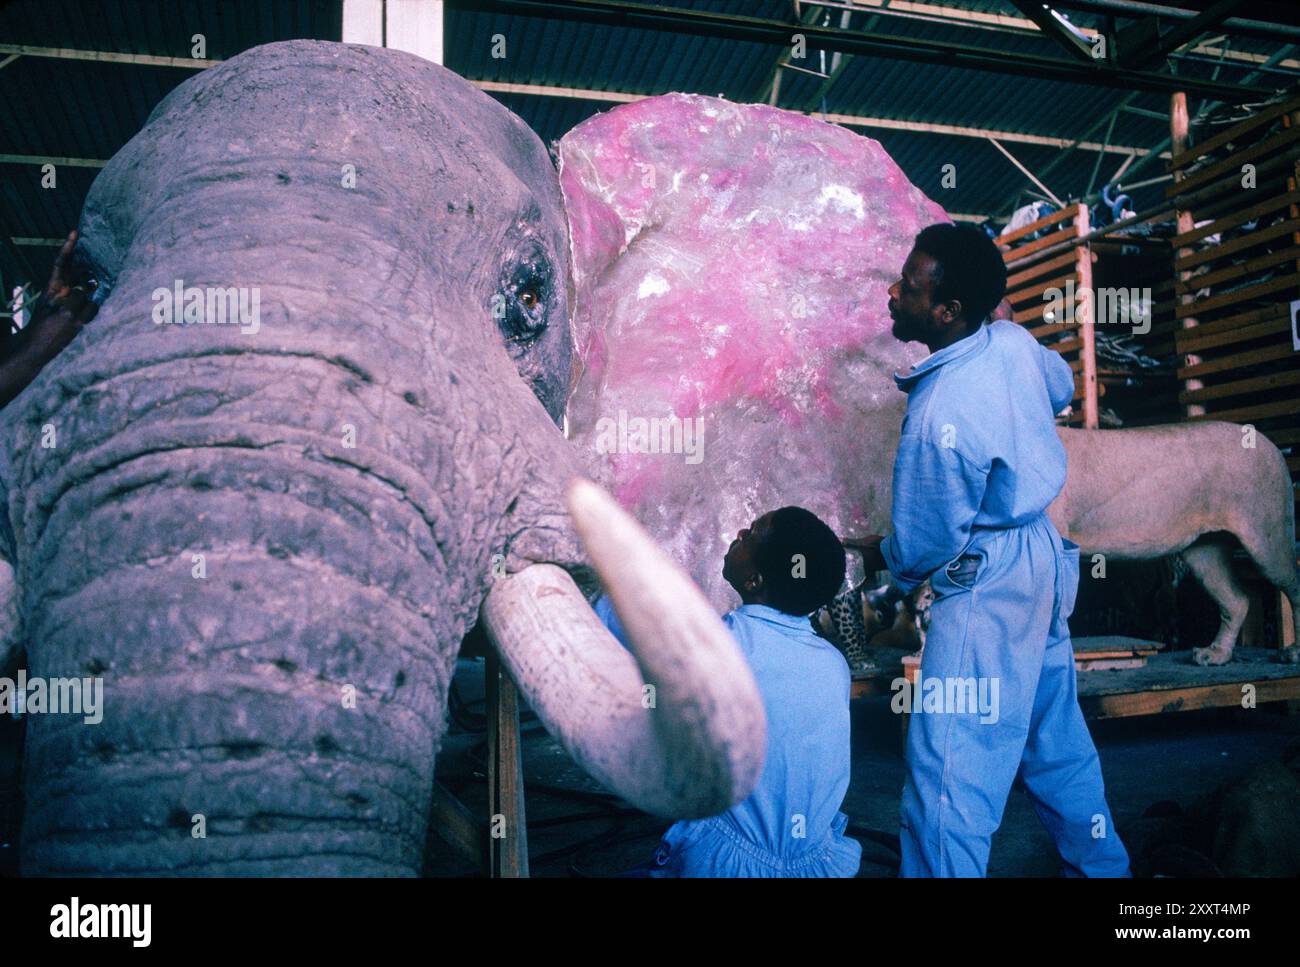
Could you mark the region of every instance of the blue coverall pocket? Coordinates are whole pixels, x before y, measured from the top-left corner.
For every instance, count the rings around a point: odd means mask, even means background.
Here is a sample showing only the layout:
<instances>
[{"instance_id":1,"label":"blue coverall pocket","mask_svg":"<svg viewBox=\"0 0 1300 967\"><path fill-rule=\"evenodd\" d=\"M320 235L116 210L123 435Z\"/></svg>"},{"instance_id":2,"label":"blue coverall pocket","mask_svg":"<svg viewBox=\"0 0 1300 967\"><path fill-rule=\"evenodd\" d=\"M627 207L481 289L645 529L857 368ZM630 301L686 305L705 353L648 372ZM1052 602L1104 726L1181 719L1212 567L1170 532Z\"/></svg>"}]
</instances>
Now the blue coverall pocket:
<instances>
[{"instance_id":1,"label":"blue coverall pocket","mask_svg":"<svg viewBox=\"0 0 1300 967\"><path fill-rule=\"evenodd\" d=\"M941 572L947 582L953 584L956 590L973 591L975 586L982 561L980 555L967 553L962 555L950 562Z\"/></svg>"},{"instance_id":2,"label":"blue coverall pocket","mask_svg":"<svg viewBox=\"0 0 1300 967\"><path fill-rule=\"evenodd\" d=\"M1080 546L1071 541L1062 537L1062 551L1059 578L1059 595L1058 618L1063 622L1072 615L1076 603L1080 572Z\"/></svg>"}]
</instances>

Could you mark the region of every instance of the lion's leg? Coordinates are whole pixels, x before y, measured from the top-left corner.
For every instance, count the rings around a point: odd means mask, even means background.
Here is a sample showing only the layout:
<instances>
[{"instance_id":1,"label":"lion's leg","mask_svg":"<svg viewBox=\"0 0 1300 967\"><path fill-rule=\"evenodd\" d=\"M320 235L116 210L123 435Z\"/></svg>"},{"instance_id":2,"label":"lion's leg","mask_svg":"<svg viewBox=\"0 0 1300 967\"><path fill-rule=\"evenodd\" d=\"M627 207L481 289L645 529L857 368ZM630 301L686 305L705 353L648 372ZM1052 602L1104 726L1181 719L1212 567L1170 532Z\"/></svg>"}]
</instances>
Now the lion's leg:
<instances>
[{"instance_id":1,"label":"lion's leg","mask_svg":"<svg viewBox=\"0 0 1300 967\"><path fill-rule=\"evenodd\" d=\"M1300 571L1297 570L1289 526L1285 525L1275 528L1246 527L1236 532L1245 549L1260 570L1261 574L1285 596L1291 605L1291 615L1295 644L1281 653L1282 661L1300 662Z\"/></svg>"},{"instance_id":2,"label":"lion's leg","mask_svg":"<svg viewBox=\"0 0 1300 967\"><path fill-rule=\"evenodd\" d=\"M1182 552L1181 557L1219 608L1221 623L1215 638L1208 647L1193 649L1193 660L1199 665L1220 665L1230 661L1237 638L1248 611L1249 600L1231 570L1231 544L1222 540L1212 539L1197 542Z\"/></svg>"}]
</instances>

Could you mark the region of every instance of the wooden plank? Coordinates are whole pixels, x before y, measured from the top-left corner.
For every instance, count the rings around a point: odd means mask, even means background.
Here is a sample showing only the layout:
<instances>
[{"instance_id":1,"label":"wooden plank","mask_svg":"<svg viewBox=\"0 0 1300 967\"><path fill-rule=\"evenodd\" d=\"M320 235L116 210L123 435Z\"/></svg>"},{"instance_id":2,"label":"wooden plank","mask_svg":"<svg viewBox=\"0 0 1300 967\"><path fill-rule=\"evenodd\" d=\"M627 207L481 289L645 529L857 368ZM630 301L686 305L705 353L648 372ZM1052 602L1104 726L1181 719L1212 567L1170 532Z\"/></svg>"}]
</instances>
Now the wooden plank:
<instances>
[{"instance_id":1,"label":"wooden plank","mask_svg":"<svg viewBox=\"0 0 1300 967\"><path fill-rule=\"evenodd\" d=\"M1053 225L1074 215L1073 206L1065 206L1057 211L1029 224L998 237L994 242L1001 247L1009 246L1024 237L1049 226Z\"/></svg>"},{"instance_id":2,"label":"wooden plank","mask_svg":"<svg viewBox=\"0 0 1300 967\"><path fill-rule=\"evenodd\" d=\"M1033 326L1025 326L1028 332L1040 341L1047 337L1062 332L1075 330L1080 328L1078 324L1074 322L1065 322L1061 323L1044 324Z\"/></svg>"},{"instance_id":3,"label":"wooden plank","mask_svg":"<svg viewBox=\"0 0 1300 967\"><path fill-rule=\"evenodd\" d=\"M519 700L517 690L495 650L490 649L487 658L486 702L488 723L489 859L489 876L505 878L525 878L529 876L521 742L519 728Z\"/></svg>"},{"instance_id":4,"label":"wooden plank","mask_svg":"<svg viewBox=\"0 0 1300 967\"><path fill-rule=\"evenodd\" d=\"M1069 639L1076 655L1086 651L1086 656L1094 654L1098 651L1112 652L1145 651L1163 651L1165 646L1163 642L1154 641L1150 638L1136 638L1130 634L1080 634L1080 636Z\"/></svg>"},{"instance_id":5,"label":"wooden plank","mask_svg":"<svg viewBox=\"0 0 1300 967\"><path fill-rule=\"evenodd\" d=\"M1230 157L1189 174L1181 181L1166 187L1166 197L1172 198L1184 195L1227 175L1240 179L1242 165L1267 156L1290 145L1300 139L1300 127L1286 129L1250 147L1235 153Z\"/></svg>"},{"instance_id":6,"label":"wooden plank","mask_svg":"<svg viewBox=\"0 0 1300 967\"><path fill-rule=\"evenodd\" d=\"M1216 707L1242 707L1244 683L1236 684L1193 686L1174 689L1104 695L1079 695L1079 702L1086 719L1092 720L1187 711ZM1300 677L1268 680L1254 683L1254 699L1256 703L1300 700ZM1116 674L1113 672L1099 672L1096 674Z\"/></svg>"},{"instance_id":7,"label":"wooden plank","mask_svg":"<svg viewBox=\"0 0 1300 967\"><path fill-rule=\"evenodd\" d=\"M1042 282L1029 288L1025 288L1015 292L1008 292L1006 296L1013 306L1037 299L1037 305L1045 305L1046 301L1041 298L1049 289L1055 288L1060 290L1064 293L1067 283L1074 280L1076 291L1082 287L1078 281L1076 271L1071 271ZM1069 253L1072 263L1077 261L1075 253ZM1086 249L1077 249L1076 252L1082 251L1086 255Z\"/></svg>"},{"instance_id":8,"label":"wooden plank","mask_svg":"<svg viewBox=\"0 0 1300 967\"><path fill-rule=\"evenodd\" d=\"M1067 266L1073 266L1075 262L1074 252L1069 252L1055 258L1042 261L1025 270L1009 275L1007 281L1007 290L1012 291L1034 278Z\"/></svg>"},{"instance_id":9,"label":"wooden plank","mask_svg":"<svg viewBox=\"0 0 1300 967\"><path fill-rule=\"evenodd\" d=\"M1288 261L1295 261L1300 255L1300 246L1293 246L1252 258L1237 262L1227 267L1200 275L1194 275L1178 283L1176 289L1181 294L1195 291L1205 287L1215 287L1223 283L1237 280Z\"/></svg>"},{"instance_id":10,"label":"wooden plank","mask_svg":"<svg viewBox=\"0 0 1300 967\"><path fill-rule=\"evenodd\" d=\"M1098 671L1112 671L1124 669L1144 668L1147 662L1145 657L1131 657L1105 658L1082 660L1076 658L1075 665L1077 672Z\"/></svg>"},{"instance_id":11,"label":"wooden plank","mask_svg":"<svg viewBox=\"0 0 1300 967\"><path fill-rule=\"evenodd\" d=\"M1208 386L1192 391L1184 391L1179 394L1179 401L1184 403L1197 402L1235 397L1282 387L1300 385L1300 370L1244 379Z\"/></svg>"},{"instance_id":12,"label":"wooden plank","mask_svg":"<svg viewBox=\"0 0 1300 967\"><path fill-rule=\"evenodd\" d=\"M1098 387L1096 376L1095 335L1092 298L1087 298L1082 307L1082 319L1076 306L1076 322L1080 327L1081 350L1079 356L1082 365L1079 374L1083 398L1084 428L1095 429L1099 427L1099 408L1098 397L1105 389ZM1076 261L1075 273L1078 278L1078 290L1093 293L1092 254L1087 245L1081 245L1075 249ZM1079 205L1075 223L1076 233L1081 240L1090 234L1090 215L1087 206Z\"/></svg>"},{"instance_id":13,"label":"wooden plank","mask_svg":"<svg viewBox=\"0 0 1300 967\"><path fill-rule=\"evenodd\" d=\"M1178 155L1187 149L1189 134L1189 115L1186 94L1182 92L1175 92L1170 99L1170 132L1171 154ZM1194 228L1194 217L1187 208L1188 203L1185 199L1174 204L1177 211L1176 230L1179 235L1184 235ZM1204 413L1204 407L1194 404L1181 408L1184 419L1195 417ZM1179 321L1180 328L1190 330L1199 325L1199 319L1189 314ZM1176 296L1175 318L1179 318L1179 309L1195 301L1193 296ZM1178 169L1172 172L1175 192L1188 176L1185 171ZM1202 362L1198 356L1188 355L1183 358L1183 364L1190 366ZM1202 385L1197 379L1185 381L1184 388L1193 391ZM1189 277L1189 272L1175 272L1175 280L1182 281ZM1176 255L1185 254L1179 250L1175 250Z\"/></svg>"},{"instance_id":14,"label":"wooden plank","mask_svg":"<svg viewBox=\"0 0 1300 967\"><path fill-rule=\"evenodd\" d=\"M1177 341L1178 351L1183 353L1198 352L1228 346L1234 346L1280 334L1289 334L1290 327L1289 320L1275 318L1258 324L1201 335L1195 330L1187 330L1187 336L1180 333Z\"/></svg>"},{"instance_id":15,"label":"wooden plank","mask_svg":"<svg viewBox=\"0 0 1300 967\"><path fill-rule=\"evenodd\" d=\"M1044 322L1045 312L1050 303L1031 304L1028 308L1013 312L1011 321L1024 325L1029 324L1040 323ZM1061 324L1066 328L1074 328L1076 324L1070 320Z\"/></svg>"},{"instance_id":16,"label":"wooden plank","mask_svg":"<svg viewBox=\"0 0 1300 967\"><path fill-rule=\"evenodd\" d=\"M1203 376L1272 361L1292 356L1300 359L1289 340L1284 343L1259 349L1235 353L1190 367L1184 367L1177 370L1177 377L1182 378Z\"/></svg>"},{"instance_id":17,"label":"wooden plank","mask_svg":"<svg viewBox=\"0 0 1300 967\"><path fill-rule=\"evenodd\" d=\"M1300 414L1300 400L1290 400L1220 411L1214 413L1197 415L1188 419L1201 420L1216 420L1234 422L1248 422L1282 416Z\"/></svg>"},{"instance_id":18,"label":"wooden plank","mask_svg":"<svg viewBox=\"0 0 1300 967\"><path fill-rule=\"evenodd\" d=\"M1175 312L1176 316L1180 318L1201 314L1225 307L1259 299L1266 295L1297 288L1300 284L1300 272L1288 275L1200 301L1177 306Z\"/></svg>"},{"instance_id":19,"label":"wooden plank","mask_svg":"<svg viewBox=\"0 0 1300 967\"><path fill-rule=\"evenodd\" d=\"M431 827L464 858L474 863L481 869L487 866L486 836L482 822L440 782L435 780L431 807L432 819Z\"/></svg>"},{"instance_id":20,"label":"wooden plank","mask_svg":"<svg viewBox=\"0 0 1300 967\"><path fill-rule=\"evenodd\" d=\"M1243 188L1238 180L1227 178L1177 197L1173 204L1180 210L1210 211L1219 212L1231 210L1234 204L1240 204L1243 192L1250 190ZM1256 183L1266 187L1255 191L1267 192L1269 183L1284 180L1300 152L1300 146L1291 146L1278 155L1259 161L1256 166ZM1178 233L1191 231L1194 225L1178 226Z\"/></svg>"},{"instance_id":21,"label":"wooden plank","mask_svg":"<svg viewBox=\"0 0 1300 967\"><path fill-rule=\"evenodd\" d=\"M1112 676L1096 676L1078 681L1078 692L1082 695L1118 694L1158 690L1172 690L1189 686L1256 683L1267 680L1300 678L1300 665L1290 665L1277 662L1275 649L1242 646L1235 649L1233 662L1217 666L1200 666L1193 663L1189 650L1163 651L1153 657L1144 671Z\"/></svg>"},{"instance_id":22,"label":"wooden plank","mask_svg":"<svg viewBox=\"0 0 1300 967\"><path fill-rule=\"evenodd\" d=\"M1166 171L1170 172L1184 167L1198 158L1237 139L1241 136L1282 115L1300 109L1300 98L1293 98L1263 109L1252 116L1201 143L1177 152L1165 163Z\"/></svg>"},{"instance_id":23,"label":"wooden plank","mask_svg":"<svg viewBox=\"0 0 1300 967\"><path fill-rule=\"evenodd\" d=\"M1280 303L1274 303L1228 316L1224 316L1201 324L1198 328L1202 333L1216 333L1281 318L1288 318L1287 305Z\"/></svg>"},{"instance_id":24,"label":"wooden plank","mask_svg":"<svg viewBox=\"0 0 1300 967\"><path fill-rule=\"evenodd\" d=\"M1039 253L1046 255L1043 250L1055 245L1066 244L1073 244L1076 240L1076 236L1071 226L1067 226L1062 229L1021 246L1008 253L1004 253L1004 260L1010 266L1019 264L1030 256Z\"/></svg>"},{"instance_id":25,"label":"wooden plank","mask_svg":"<svg viewBox=\"0 0 1300 967\"><path fill-rule=\"evenodd\" d=\"M1239 252L1247 250L1272 239L1300 230L1300 219L1291 219L1262 229L1258 229L1232 241L1209 247L1185 258L1175 259L1174 264L1176 269L1188 269L1204 263L1216 261Z\"/></svg>"}]
</instances>

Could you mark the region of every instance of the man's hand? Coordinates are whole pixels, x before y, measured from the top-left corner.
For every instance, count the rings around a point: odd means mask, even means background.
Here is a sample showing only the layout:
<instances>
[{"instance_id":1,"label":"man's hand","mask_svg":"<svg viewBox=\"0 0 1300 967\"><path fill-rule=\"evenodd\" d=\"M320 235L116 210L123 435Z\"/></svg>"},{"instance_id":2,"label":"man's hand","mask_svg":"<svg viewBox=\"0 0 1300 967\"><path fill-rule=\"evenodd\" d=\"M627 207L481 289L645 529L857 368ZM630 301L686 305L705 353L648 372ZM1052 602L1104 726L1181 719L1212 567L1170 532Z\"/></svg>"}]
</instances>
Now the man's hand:
<instances>
[{"instance_id":1,"label":"man's hand","mask_svg":"<svg viewBox=\"0 0 1300 967\"><path fill-rule=\"evenodd\" d=\"M11 401L34 379L41 369L63 349L95 315L98 307L91 299L93 284L73 277L70 266L71 255L76 244L77 233L74 229L68 236L57 256L46 290L33 304L28 325L14 337L9 357L0 362L0 408Z\"/></svg>"},{"instance_id":2,"label":"man's hand","mask_svg":"<svg viewBox=\"0 0 1300 967\"><path fill-rule=\"evenodd\" d=\"M880 549L880 544L885 538L881 535L866 535L858 538L842 538L841 543L848 549L857 550L862 556L865 570L868 574L888 569Z\"/></svg>"}]
</instances>

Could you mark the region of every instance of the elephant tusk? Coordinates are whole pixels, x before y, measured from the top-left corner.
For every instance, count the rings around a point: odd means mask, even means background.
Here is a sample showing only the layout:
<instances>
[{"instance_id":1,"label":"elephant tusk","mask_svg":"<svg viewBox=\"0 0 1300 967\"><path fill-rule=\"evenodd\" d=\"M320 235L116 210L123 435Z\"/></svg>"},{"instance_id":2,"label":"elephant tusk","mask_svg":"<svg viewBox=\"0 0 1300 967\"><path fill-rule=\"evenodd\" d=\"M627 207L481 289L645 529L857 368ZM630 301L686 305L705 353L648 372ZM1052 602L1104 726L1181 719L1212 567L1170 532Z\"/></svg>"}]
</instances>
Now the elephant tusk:
<instances>
[{"instance_id":1,"label":"elephant tusk","mask_svg":"<svg viewBox=\"0 0 1300 967\"><path fill-rule=\"evenodd\" d=\"M496 582L483 603L486 630L523 694L553 735L589 774L642 810L671 819L715 815L748 796L760 776L766 748L766 720L758 687L736 644L699 589L610 496L590 482L578 480L569 487L568 502L575 525L627 631L631 652L625 650L597 617L566 570L540 563Z\"/></svg>"}]
</instances>

